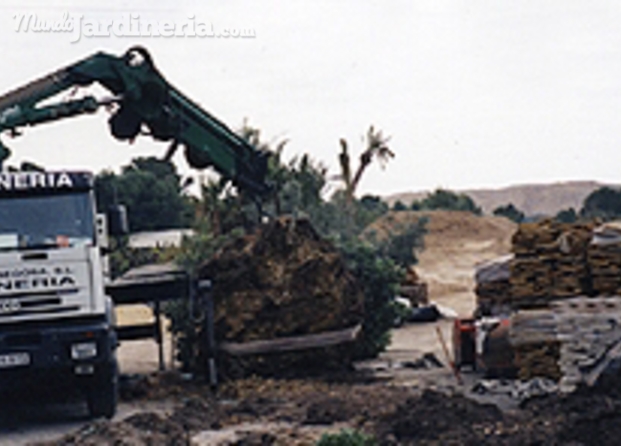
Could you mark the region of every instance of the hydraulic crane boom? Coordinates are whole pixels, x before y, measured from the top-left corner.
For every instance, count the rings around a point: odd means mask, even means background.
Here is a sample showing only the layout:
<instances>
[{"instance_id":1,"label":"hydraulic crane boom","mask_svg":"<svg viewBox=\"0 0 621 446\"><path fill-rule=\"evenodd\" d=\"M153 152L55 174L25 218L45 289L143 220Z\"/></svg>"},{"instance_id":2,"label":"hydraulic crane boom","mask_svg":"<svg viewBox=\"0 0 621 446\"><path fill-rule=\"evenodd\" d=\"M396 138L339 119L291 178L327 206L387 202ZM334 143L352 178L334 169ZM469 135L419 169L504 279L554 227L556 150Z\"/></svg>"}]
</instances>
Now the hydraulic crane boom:
<instances>
[{"instance_id":1,"label":"hydraulic crane boom","mask_svg":"<svg viewBox=\"0 0 621 446\"><path fill-rule=\"evenodd\" d=\"M35 125L77 115L95 112L101 105L118 104L117 108L108 121L112 135L119 140L131 141L140 134L147 134L160 141L170 141L170 147L165 157L169 159L180 145L184 147L186 158L191 167L199 169L212 167L240 189L256 197L263 195L270 189L265 181L269 154L254 147L192 101L166 81L156 68L148 51L141 47L132 47L121 58L101 52L10 92L0 97L0 132L8 131L13 136L18 135L18 127ZM80 99L70 99L57 104L36 106L41 102L59 93L78 87L87 86L97 82L113 94L110 98L98 99L90 95ZM0 162L9 156L10 152L0 141Z\"/></svg>"}]
</instances>

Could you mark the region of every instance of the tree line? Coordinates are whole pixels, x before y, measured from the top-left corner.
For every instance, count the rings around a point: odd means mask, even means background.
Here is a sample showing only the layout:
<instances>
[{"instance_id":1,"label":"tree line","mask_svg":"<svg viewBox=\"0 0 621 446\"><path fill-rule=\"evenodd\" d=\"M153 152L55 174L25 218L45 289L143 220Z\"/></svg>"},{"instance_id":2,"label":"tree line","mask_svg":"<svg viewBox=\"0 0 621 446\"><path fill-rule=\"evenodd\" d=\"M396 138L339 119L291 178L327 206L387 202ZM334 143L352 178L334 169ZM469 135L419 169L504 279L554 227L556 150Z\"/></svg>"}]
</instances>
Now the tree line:
<instances>
[{"instance_id":1,"label":"tree line","mask_svg":"<svg viewBox=\"0 0 621 446\"><path fill-rule=\"evenodd\" d=\"M572 207L560 210L553 217L555 220L566 223L572 223L582 220L589 220L598 219L604 221L608 221L621 218L621 189L617 189L606 186L593 190L583 201L582 207L577 210ZM506 217L518 223L530 220L536 219L540 216L534 216L528 217L511 203L504 206L500 206L493 210L493 214Z\"/></svg>"},{"instance_id":2,"label":"tree line","mask_svg":"<svg viewBox=\"0 0 621 446\"><path fill-rule=\"evenodd\" d=\"M554 216L527 215L512 203L499 206L492 211L493 215L505 217L517 223L535 220L544 217L552 217L558 221L570 223L580 220L589 220L596 219L607 221L621 218L621 188L615 188L604 186L593 191L584 199L582 207L576 210L572 207L560 210ZM392 206L393 211L443 210L466 211L481 216L482 210L469 195L439 188L421 200L414 200L409 206L398 199Z\"/></svg>"}]
</instances>

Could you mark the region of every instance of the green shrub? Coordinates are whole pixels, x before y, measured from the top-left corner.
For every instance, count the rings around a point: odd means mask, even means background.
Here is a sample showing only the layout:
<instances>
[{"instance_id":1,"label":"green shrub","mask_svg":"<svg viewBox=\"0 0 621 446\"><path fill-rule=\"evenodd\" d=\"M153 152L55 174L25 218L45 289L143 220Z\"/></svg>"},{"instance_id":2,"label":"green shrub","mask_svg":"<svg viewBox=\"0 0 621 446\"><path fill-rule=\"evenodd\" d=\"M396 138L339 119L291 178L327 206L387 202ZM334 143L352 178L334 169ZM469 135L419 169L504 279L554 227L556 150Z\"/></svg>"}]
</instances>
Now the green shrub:
<instances>
[{"instance_id":1,"label":"green shrub","mask_svg":"<svg viewBox=\"0 0 621 446\"><path fill-rule=\"evenodd\" d=\"M390 259L378 256L376 251L371 245L360 242L350 242L340 247L348 268L356 278L361 286L365 297L365 318L363 322L363 331L355 350L354 357L360 359L374 357L386 348L390 341L390 330L400 315L399 308L393 300L404 272Z\"/></svg>"},{"instance_id":2,"label":"green shrub","mask_svg":"<svg viewBox=\"0 0 621 446\"><path fill-rule=\"evenodd\" d=\"M415 252L424 248L424 236L427 231L426 227L429 221L428 217L422 217L412 224L406 225L395 225L394 229L390 235L384 240L380 242L374 240L374 236L370 240L376 248L378 254L391 260L401 267L406 269L416 264L418 260L416 256Z\"/></svg>"},{"instance_id":3,"label":"green shrub","mask_svg":"<svg viewBox=\"0 0 621 446\"><path fill-rule=\"evenodd\" d=\"M337 434L324 434L316 444L316 446L374 446L378 444L373 437L358 431L346 429Z\"/></svg>"},{"instance_id":4,"label":"green shrub","mask_svg":"<svg viewBox=\"0 0 621 446\"><path fill-rule=\"evenodd\" d=\"M437 209L447 210L466 211L474 213L476 215L482 215L482 209L476 204L472 198L467 195L462 193L458 193L445 189L439 188L425 197L422 201L413 203L411 207L414 210L422 209L425 210L439 210Z\"/></svg>"}]
</instances>

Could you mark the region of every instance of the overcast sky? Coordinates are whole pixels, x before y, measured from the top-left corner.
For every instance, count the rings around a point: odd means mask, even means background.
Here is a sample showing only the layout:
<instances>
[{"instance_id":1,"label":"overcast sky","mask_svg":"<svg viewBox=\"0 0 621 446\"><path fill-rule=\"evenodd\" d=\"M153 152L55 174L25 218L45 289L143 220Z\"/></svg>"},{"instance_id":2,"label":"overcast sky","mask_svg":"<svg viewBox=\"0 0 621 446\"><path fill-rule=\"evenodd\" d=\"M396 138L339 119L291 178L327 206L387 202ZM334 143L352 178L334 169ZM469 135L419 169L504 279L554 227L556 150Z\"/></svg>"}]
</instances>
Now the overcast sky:
<instances>
[{"instance_id":1,"label":"overcast sky","mask_svg":"<svg viewBox=\"0 0 621 446\"><path fill-rule=\"evenodd\" d=\"M617 1L536 0L532 1L467 0L396 1L310 0L145 1L129 4L125 1L3 1L0 32L3 57L0 94L101 50L119 55L135 43L149 48L160 71L181 91L233 128L240 128L245 117L270 141L289 140L286 158L306 152L337 172L338 138L346 138L356 155L364 145L363 137L371 123L391 137L390 145L397 157L383 170L374 165L363 179L360 192L382 194L444 187L453 189L505 186L511 184L585 179L619 183L621 176L621 3ZM14 151L13 163L26 159L52 167L72 167L93 169L117 168L137 156L162 156L166 148L146 137L132 146L115 141L108 133L105 112L29 129L19 139L2 138ZM53 22L80 14L83 22L120 21L131 13L136 21L172 21L176 24L205 23L217 32L226 28L253 29L255 38L84 36L75 43L77 33L41 32L18 27L20 14L33 14L41 21ZM176 161L182 172L189 172L181 156Z\"/></svg>"}]
</instances>

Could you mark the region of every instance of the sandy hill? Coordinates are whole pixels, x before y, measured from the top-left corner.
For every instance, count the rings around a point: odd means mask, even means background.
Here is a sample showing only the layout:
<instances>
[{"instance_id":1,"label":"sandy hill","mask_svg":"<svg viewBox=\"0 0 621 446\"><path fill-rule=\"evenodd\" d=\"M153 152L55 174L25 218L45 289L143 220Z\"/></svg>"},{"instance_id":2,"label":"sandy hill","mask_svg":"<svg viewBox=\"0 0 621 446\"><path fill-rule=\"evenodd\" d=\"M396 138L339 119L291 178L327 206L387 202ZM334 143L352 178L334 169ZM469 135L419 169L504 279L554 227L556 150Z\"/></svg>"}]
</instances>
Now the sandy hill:
<instances>
[{"instance_id":1,"label":"sandy hill","mask_svg":"<svg viewBox=\"0 0 621 446\"><path fill-rule=\"evenodd\" d=\"M469 314L474 308L474 269L477 264L510 252L511 238L516 229L516 225L506 218L490 216L477 216L467 212L445 211L413 212L413 211L389 213L379 219L366 230L373 231L380 237L414 223L423 216L428 218L424 250L418 254L419 262L416 266L417 273L429 284L430 299L452 307L461 314Z\"/></svg>"},{"instance_id":2,"label":"sandy hill","mask_svg":"<svg viewBox=\"0 0 621 446\"><path fill-rule=\"evenodd\" d=\"M486 214L491 214L495 208L511 203L527 215L554 215L560 210L572 207L578 210L582 207L583 201L591 192L605 185L604 184L592 181L573 181L548 184L517 185L499 189L474 189L457 191L471 196L476 203L481 206ZM417 192L394 194L384 199L391 204L399 200L406 204L410 204L413 200L424 198L429 192Z\"/></svg>"}]
</instances>

